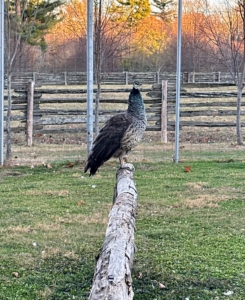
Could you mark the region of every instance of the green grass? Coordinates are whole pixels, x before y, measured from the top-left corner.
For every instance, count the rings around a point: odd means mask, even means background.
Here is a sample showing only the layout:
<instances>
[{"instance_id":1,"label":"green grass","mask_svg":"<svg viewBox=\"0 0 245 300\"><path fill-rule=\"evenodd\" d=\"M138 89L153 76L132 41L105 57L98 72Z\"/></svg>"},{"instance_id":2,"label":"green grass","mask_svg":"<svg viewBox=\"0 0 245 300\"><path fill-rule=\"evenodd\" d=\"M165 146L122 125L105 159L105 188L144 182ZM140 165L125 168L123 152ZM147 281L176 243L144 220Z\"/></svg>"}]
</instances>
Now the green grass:
<instances>
[{"instance_id":1,"label":"green grass","mask_svg":"<svg viewBox=\"0 0 245 300\"><path fill-rule=\"evenodd\" d=\"M211 161L192 161L176 164L165 162L151 163L147 162L135 163L136 170L134 178L138 188L138 211L136 223L137 229L135 236L137 251L134 258L133 275L134 300L147 299L151 300L170 299L245 299L245 175L245 162L241 161L224 160L219 162ZM114 160L102 167L98 175L92 178L84 176L81 165L75 164L73 168L68 168L66 163L53 163L51 169L44 167L17 167L0 169L0 191L1 195L0 222L0 300L69 299L87 299L90 291L96 257L102 245L108 220L108 215L111 207L116 168ZM186 165L191 166L191 172L183 172ZM13 272L18 272L18 277L13 276ZM232 291L230 297L224 294ZM159 283L163 284L165 288L160 288Z\"/></svg>"}]
</instances>

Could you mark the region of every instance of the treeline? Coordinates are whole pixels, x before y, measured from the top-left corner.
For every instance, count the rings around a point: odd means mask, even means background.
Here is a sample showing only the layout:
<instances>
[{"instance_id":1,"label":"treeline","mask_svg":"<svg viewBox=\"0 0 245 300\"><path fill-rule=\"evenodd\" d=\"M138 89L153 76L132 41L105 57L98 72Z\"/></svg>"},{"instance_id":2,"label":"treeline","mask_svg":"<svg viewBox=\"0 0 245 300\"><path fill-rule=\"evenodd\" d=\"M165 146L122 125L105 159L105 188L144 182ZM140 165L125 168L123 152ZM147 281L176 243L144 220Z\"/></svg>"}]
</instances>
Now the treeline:
<instances>
[{"instance_id":1,"label":"treeline","mask_svg":"<svg viewBox=\"0 0 245 300\"><path fill-rule=\"evenodd\" d=\"M132 71L137 72L145 71L156 72L160 71L167 72L174 72L176 68L177 12L176 1L152 1L156 3L162 3L161 7L155 8L149 5L150 1L141 1L140 9L132 16L132 7L126 6L122 8L122 1L94 1L94 50L95 54L100 51L101 72L107 72ZM27 71L56 73L61 71L74 72L86 72L86 0L71 0L65 2L60 8L60 22L53 26L45 36L47 47L43 48L33 45L27 49L19 59L14 70L20 72ZM224 28L222 21L224 16L210 6L208 14L206 1L183 0L182 31L182 72L228 71L227 69L217 57L217 46L208 42L208 35L204 29L206 24L211 18L216 20L216 31L222 35L228 32ZM135 8L138 1L130 1ZM98 2L102 5L100 9Z\"/></svg>"}]
</instances>

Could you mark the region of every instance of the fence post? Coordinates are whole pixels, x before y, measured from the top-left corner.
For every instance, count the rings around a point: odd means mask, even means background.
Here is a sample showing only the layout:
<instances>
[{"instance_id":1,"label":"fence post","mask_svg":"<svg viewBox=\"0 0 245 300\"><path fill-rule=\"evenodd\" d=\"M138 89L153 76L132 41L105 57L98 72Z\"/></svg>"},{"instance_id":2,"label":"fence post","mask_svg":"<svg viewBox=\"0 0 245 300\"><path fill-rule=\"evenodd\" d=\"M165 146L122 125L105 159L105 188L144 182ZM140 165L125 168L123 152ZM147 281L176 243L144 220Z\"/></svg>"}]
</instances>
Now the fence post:
<instances>
[{"instance_id":1,"label":"fence post","mask_svg":"<svg viewBox=\"0 0 245 300\"><path fill-rule=\"evenodd\" d=\"M222 72L218 71L218 81L217 79L218 83L220 83L220 79L221 75L220 77L221 73Z\"/></svg>"},{"instance_id":2,"label":"fence post","mask_svg":"<svg viewBox=\"0 0 245 300\"><path fill-rule=\"evenodd\" d=\"M190 73L186 72L183 72L182 75L182 83L184 84L185 83L189 83L188 78L188 74Z\"/></svg>"},{"instance_id":3,"label":"fence post","mask_svg":"<svg viewBox=\"0 0 245 300\"><path fill-rule=\"evenodd\" d=\"M33 78L32 79L34 82L35 84L36 80L36 72L33 72L32 76Z\"/></svg>"},{"instance_id":4,"label":"fence post","mask_svg":"<svg viewBox=\"0 0 245 300\"><path fill-rule=\"evenodd\" d=\"M33 130L33 112L34 94L34 85L35 87L34 81L30 81L28 82L27 95L27 112L26 131L26 136L27 146L32 146Z\"/></svg>"},{"instance_id":5,"label":"fence post","mask_svg":"<svg viewBox=\"0 0 245 300\"><path fill-rule=\"evenodd\" d=\"M103 245L98 258L94 274L93 283L89 298L89 300L132 300L133 298L131 271L135 249L134 239L136 211L137 207L137 193L133 179L134 167L132 164L125 164L117 172L117 184L115 190L115 194L114 203L110 212L109 220Z\"/></svg>"},{"instance_id":6,"label":"fence post","mask_svg":"<svg viewBox=\"0 0 245 300\"><path fill-rule=\"evenodd\" d=\"M161 116L161 140L163 143L167 143L167 85L168 81L167 80L163 80L162 83L162 99Z\"/></svg>"},{"instance_id":7,"label":"fence post","mask_svg":"<svg viewBox=\"0 0 245 300\"><path fill-rule=\"evenodd\" d=\"M157 71L156 74L156 83L159 84L160 82L160 71Z\"/></svg>"},{"instance_id":8,"label":"fence post","mask_svg":"<svg viewBox=\"0 0 245 300\"><path fill-rule=\"evenodd\" d=\"M125 84L128 85L128 71L126 71L125 74Z\"/></svg>"},{"instance_id":9,"label":"fence post","mask_svg":"<svg viewBox=\"0 0 245 300\"><path fill-rule=\"evenodd\" d=\"M66 87L67 85L67 72L65 70L64 75L64 83Z\"/></svg>"},{"instance_id":10,"label":"fence post","mask_svg":"<svg viewBox=\"0 0 245 300\"><path fill-rule=\"evenodd\" d=\"M192 83L195 83L195 75L196 75L194 70L192 73Z\"/></svg>"}]
</instances>

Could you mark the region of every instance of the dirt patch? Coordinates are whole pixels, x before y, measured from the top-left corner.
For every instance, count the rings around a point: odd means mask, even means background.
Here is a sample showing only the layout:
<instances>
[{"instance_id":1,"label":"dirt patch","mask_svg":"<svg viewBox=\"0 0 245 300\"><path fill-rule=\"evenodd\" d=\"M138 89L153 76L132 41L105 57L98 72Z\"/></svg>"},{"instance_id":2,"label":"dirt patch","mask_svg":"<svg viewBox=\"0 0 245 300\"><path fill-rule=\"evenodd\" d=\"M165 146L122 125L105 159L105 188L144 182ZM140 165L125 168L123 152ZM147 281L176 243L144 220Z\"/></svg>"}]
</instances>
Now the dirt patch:
<instances>
[{"instance_id":1,"label":"dirt patch","mask_svg":"<svg viewBox=\"0 0 245 300\"><path fill-rule=\"evenodd\" d=\"M183 207L187 207L192 209L195 208L214 207L218 207L218 202L225 201L229 199L229 197L227 196L221 196L206 194L202 195L198 195L195 199L189 199L185 200L182 204Z\"/></svg>"},{"instance_id":2,"label":"dirt patch","mask_svg":"<svg viewBox=\"0 0 245 300\"><path fill-rule=\"evenodd\" d=\"M26 195L31 196L39 196L46 195L56 197L65 197L69 195L69 191L67 190L49 190L45 191L45 190L43 191L33 190L29 190L25 192Z\"/></svg>"},{"instance_id":3,"label":"dirt patch","mask_svg":"<svg viewBox=\"0 0 245 300\"><path fill-rule=\"evenodd\" d=\"M218 207L218 203L224 201L231 199L230 189L228 188L216 189L218 188L210 188L207 182L191 182L186 184L188 188L188 194L183 198L186 199L182 201L181 204L182 207L194 208L213 207Z\"/></svg>"},{"instance_id":4,"label":"dirt patch","mask_svg":"<svg viewBox=\"0 0 245 300\"><path fill-rule=\"evenodd\" d=\"M86 216L82 214L73 215L69 214L65 214L67 215L62 217L58 216L56 217L56 221L59 225L59 223L64 224L62 223L69 224L73 224L75 223L79 225L95 224L99 224L106 225L108 221L108 216L104 217L102 213L98 212L97 212L92 215L88 216ZM111 207L111 205L107 205L110 207Z\"/></svg>"}]
</instances>

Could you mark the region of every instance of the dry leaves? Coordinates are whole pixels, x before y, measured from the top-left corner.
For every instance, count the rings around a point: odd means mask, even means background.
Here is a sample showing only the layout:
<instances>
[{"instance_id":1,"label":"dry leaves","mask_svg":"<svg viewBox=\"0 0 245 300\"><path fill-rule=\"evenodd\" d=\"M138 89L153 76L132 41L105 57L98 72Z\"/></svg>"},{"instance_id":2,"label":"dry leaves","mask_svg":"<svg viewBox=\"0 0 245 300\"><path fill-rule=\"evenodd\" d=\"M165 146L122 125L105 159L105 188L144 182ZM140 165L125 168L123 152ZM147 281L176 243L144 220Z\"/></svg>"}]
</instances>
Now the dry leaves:
<instances>
[{"instance_id":1,"label":"dry leaves","mask_svg":"<svg viewBox=\"0 0 245 300\"><path fill-rule=\"evenodd\" d=\"M13 272L12 275L13 277L18 278L19 277L19 273L17 272Z\"/></svg>"},{"instance_id":2,"label":"dry leaves","mask_svg":"<svg viewBox=\"0 0 245 300\"><path fill-rule=\"evenodd\" d=\"M67 163L65 167L68 168L70 168L74 167L74 163L70 162L68 163Z\"/></svg>"},{"instance_id":3,"label":"dry leaves","mask_svg":"<svg viewBox=\"0 0 245 300\"><path fill-rule=\"evenodd\" d=\"M184 172L188 172L186 173L191 172L191 166L185 166L184 168Z\"/></svg>"}]
</instances>

